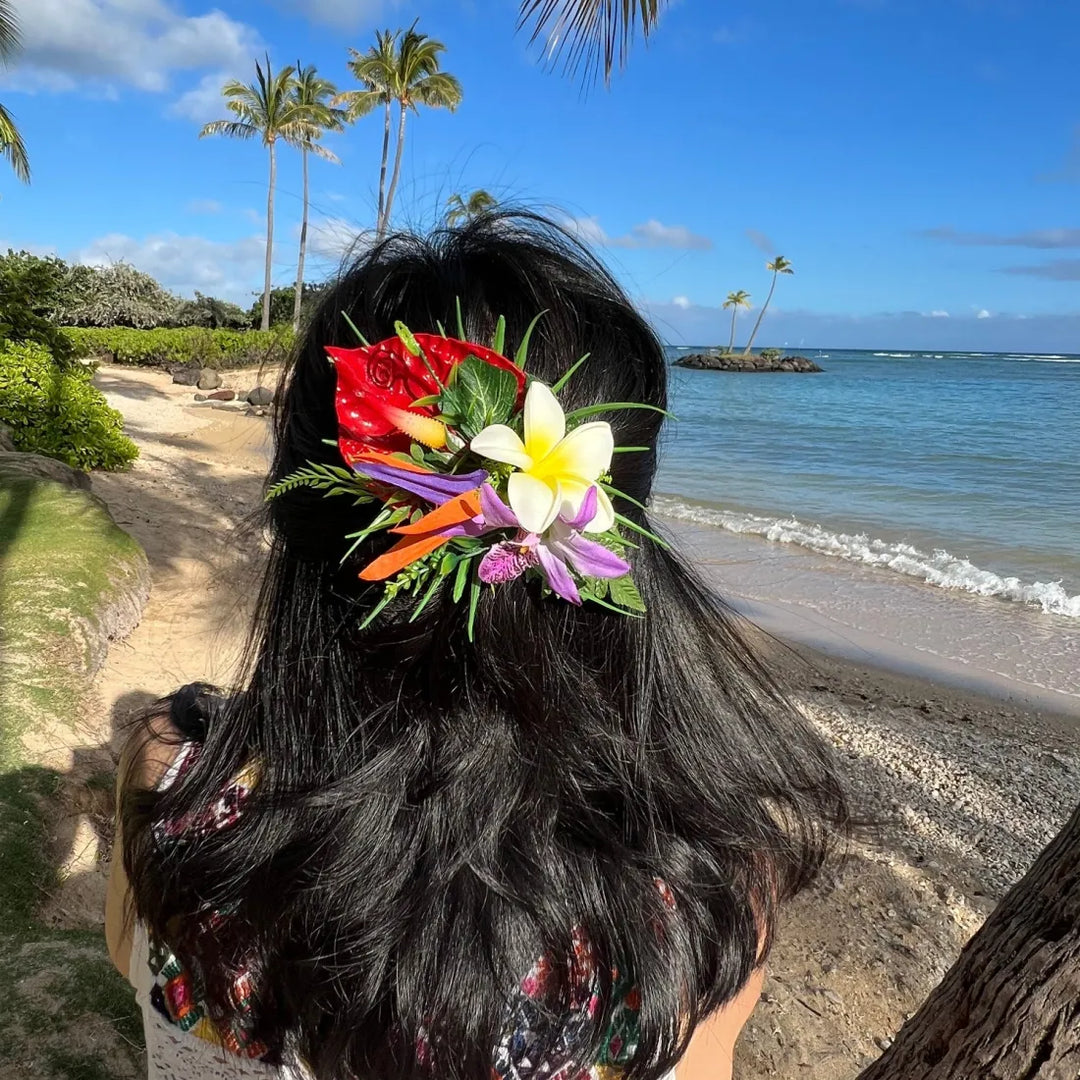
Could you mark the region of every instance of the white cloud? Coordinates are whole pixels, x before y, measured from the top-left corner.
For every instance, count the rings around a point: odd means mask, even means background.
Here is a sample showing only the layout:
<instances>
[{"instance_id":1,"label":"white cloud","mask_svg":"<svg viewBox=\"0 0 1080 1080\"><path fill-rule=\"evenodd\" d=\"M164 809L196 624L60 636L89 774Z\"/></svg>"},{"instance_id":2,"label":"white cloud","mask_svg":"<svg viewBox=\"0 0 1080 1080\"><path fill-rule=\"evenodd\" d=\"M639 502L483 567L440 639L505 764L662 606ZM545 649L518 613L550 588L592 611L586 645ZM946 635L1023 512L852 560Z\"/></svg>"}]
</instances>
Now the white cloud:
<instances>
[{"instance_id":1,"label":"white cloud","mask_svg":"<svg viewBox=\"0 0 1080 1080\"><path fill-rule=\"evenodd\" d=\"M676 307L682 310L689 310L693 304L687 296L675 296L671 302Z\"/></svg>"},{"instance_id":2,"label":"white cloud","mask_svg":"<svg viewBox=\"0 0 1080 1080\"><path fill-rule=\"evenodd\" d=\"M222 203L214 199L193 199L186 204L185 208L188 213L195 214L219 214L223 209Z\"/></svg>"},{"instance_id":3,"label":"white cloud","mask_svg":"<svg viewBox=\"0 0 1080 1080\"><path fill-rule=\"evenodd\" d=\"M710 250L713 245L709 238L695 234L683 226L668 226L655 219L633 226L628 234L612 237L606 232L596 216L567 219L565 223L567 228L576 233L584 242L602 246L627 249L644 249L671 248L687 250Z\"/></svg>"},{"instance_id":4,"label":"white cloud","mask_svg":"<svg viewBox=\"0 0 1080 1080\"><path fill-rule=\"evenodd\" d=\"M119 261L125 261L150 274L167 288L182 295L190 295L196 290L244 303L260 288L265 256L265 241L255 235L233 241L217 241L198 236L183 236L172 233L162 233L138 239L115 232L97 239L70 255L73 261L89 265L107 265ZM282 269L282 281L290 276ZM292 244L288 248L291 263Z\"/></svg>"},{"instance_id":5,"label":"white cloud","mask_svg":"<svg viewBox=\"0 0 1080 1080\"><path fill-rule=\"evenodd\" d=\"M320 256L330 260L339 261L363 247L370 234L346 219L333 217L314 218L309 224L309 251L315 256Z\"/></svg>"},{"instance_id":6,"label":"white cloud","mask_svg":"<svg viewBox=\"0 0 1080 1080\"><path fill-rule=\"evenodd\" d=\"M115 96L121 86L159 93L169 89L174 74L209 69L241 74L262 46L256 30L216 9L189 16L168 0L15 0L14 7L24 46L8 79L12 85L25 90L75 91L100 96Z\"/></svg>"},{"instance_id":7,"label":"white cloud","mask_svg":"<svg viewBox=\"0 0 1080 1080\"><path fill-rule=\"evenodd\" d=\"M982 309L977 312L976 318L981 320L991 318L991 312L985 309Z\"/></svg>"},{"instance_id":8,"label":"white cloud","mask_svg":"<svg viewBox=\"0 0 1080 1080\"><path fill-rule=\"evenodd\" d=\"M201 125L213 120L229 116L225 109L221 91L224 84L235 76L227 71L217 71L203 76L196 85L183 93L170 106L168 111L170 115L193 121Z\"/></svg>"},{"instance_id":9,"label":"white cloud","mask_svg":"<svg viewBox=\"0 0 1080 1080\"><path fill-rule=\"evenodd\" d=\"M930 312L930 317L935 318L949 318L949 312L944 310L934 310Z\"/></svg>"}]
</instances>

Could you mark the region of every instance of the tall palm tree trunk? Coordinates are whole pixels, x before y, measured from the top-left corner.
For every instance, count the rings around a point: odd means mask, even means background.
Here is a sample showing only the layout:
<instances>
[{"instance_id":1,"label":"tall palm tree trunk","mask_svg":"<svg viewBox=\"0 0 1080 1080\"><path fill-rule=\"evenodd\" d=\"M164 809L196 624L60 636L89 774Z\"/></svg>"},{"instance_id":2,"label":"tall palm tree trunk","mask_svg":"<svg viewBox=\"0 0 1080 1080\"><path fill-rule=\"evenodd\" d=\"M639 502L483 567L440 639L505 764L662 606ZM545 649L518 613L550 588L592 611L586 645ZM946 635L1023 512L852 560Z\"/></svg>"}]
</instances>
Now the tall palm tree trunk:
<instances>
[{"instance_id":1,"label":"tall palm tree trunk","mask_svg":"<svg viewBox=\"0 0 1080 1080\"><path fill-rule=\"evenodd\" d=\"M738 309L736 305L733 309L729 347L727 351L729 355L733 353L735 337L736 318Z\"/></svg>"},{"instance_id":2,"label":"tall palm tree trunk","mask_svg":"<svg viewBox=\"0 0 1080 1080\"><path fill-rule=\"evenodd\" d=\"M393 203L399 179L405 138L407 111L407 106L403 100L400 104L401 114L395 156L394 168L387 197L382 229L382 235L388 230L391 217Z\"/></svg>"},{"instance_id":3,"label":"tall palm tree trunk","mask_svg":"<svg viewBox=\"0 0 1080 1080\"><path fill-rule=\"evenodd\" d=\"M261 324L261 329L266 332L270 327L270 315L272 271L274 217L274 195L276 180L276 164L275 141L271 140L269 145L270 168L267 207L267 236L262 317Z\"/></svg>"},{"instance_id":4,"label":"tall palm tree trunk","mask_svg":"<svg viewBox=\"0 0 1080 1080\"><path fill-rule=\"evenodd\" d=\"M750 355L752 345L759 329L774 292L778 273L774 271L774 274L768 295L765 303L762 307L751 334L743 355L746 356Z\"/></svg>"},{"instance_id":5,"label":"tall palm tree trunk","mask_svg":"<svg viewBox=\"0 0 1080 1080\"><path fill-rule=\"evenodd\" d=\"M302 222L300 238L298 268L294 299L293 325L294 331L299 331L301 314L302 297L309 211L309 180L308 153L307 149L302 149L303 187L303 201Z\"/></svg>"},{"instance_id":6,"label":"tall palm tree trunk","mask_svg":"<svg viewBox=\"0 0 1080 1080\"><path fill-rule=\"evenodd\" d=\"M391 101L388 96L385 106L385 118L379 190L379 198L377 222L377 236L380 240L386 231L386 181L388 164L391 129Z\"/></svg>"}]
</instances>

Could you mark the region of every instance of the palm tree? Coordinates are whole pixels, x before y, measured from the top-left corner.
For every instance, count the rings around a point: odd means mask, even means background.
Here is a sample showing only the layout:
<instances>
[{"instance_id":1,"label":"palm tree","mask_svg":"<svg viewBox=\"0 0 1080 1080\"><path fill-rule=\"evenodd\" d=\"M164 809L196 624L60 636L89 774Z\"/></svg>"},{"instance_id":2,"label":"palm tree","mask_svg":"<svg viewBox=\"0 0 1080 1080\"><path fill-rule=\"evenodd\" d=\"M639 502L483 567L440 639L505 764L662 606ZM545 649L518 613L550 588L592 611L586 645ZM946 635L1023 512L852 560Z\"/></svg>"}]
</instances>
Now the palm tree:
<instances>
[{"instance_id":1,"label":"palm tree","mask_svg":"<svg viewBox=\"0 0 1080 1080\"><path fill-rule=\"evenodd\" d=\"M219 134L242 139L260 138L268 150L270 163L267 208L267 236L262 321L262 330L268 330L270 325L274 215L274 196L276 181L276 142L281 139L300 146L307 137L305 123L307 113L296 101L293 91L295 80L294 69L289 65L273 75L268 55L265 68L256 61L256 81L250 85L234 80L227 83L221 88L227 107L233 114L235 119L211 121L200 130L200 138Z\"/></svg>"},{"instance_id":2,"label":"palm tree","mask_svg":"<svg viewBox=\"0 0 1080 1080\"><path fill-rule=\"evenodd\" d=\"M440 55L446 50L444 44L417 31L414 24L406 31L392 35L387 31L377 36L377 45L362 57L356 57L350 67L367 89L355 94L355 107L359 115L382 101L387 111L387 127L384 137L383 169L380 184L380 212L377 224L377 237L382 238L388 229L400 175L405 139L407 114L410 109L418 113L420 105L455 110L462 100L462 88L456 77L440 70ZM390 103L396 101L399 107L399 121L393 170L388 190L382 195L389 145L389 121Z\"/></svg>"},{"instance_id":3,"label":"palm tree","mask_svg":"<svg viewBox=\"0 0 1080 1080\"><path fill-rule=\"evenodd\" d=\"M7 158L17 178L29 184L30 174L29 161L25 145L12 117L12 115L0 104L0 156ZM0 0L0 67L6 66L7 61L19 50L20 42L14 11L8 0Z\"/></svg>"},{"instance_id":4,"label":"palm tree","mask_svg":"<svg viewBox=\"0 0 1080 1080\"><path fill-rule=\"evenodd\" d=\"M766 267L773 275L771 286L765 303L762 307L755 324L749 340L743 354L745 356L750 355L752 345L774 292L778 275L783 274L792 275L794 271L789 261L784 256L777 256L774 260L768 263Z\"/></svg>"},{"instance_id":5,"label":"palm tree","mask_svg":"<svg viewBox=\"0 0 1080 1080\"><path fill-rule=\"evenodd\" d=\"M302 155L303 171L303 209L296 285L295 289L293 322L294 330L299 330L302 299L309 210L309 181L308 154L313 153L326 160L339 164L337 156L318 143L326 131L342 131L347 117L346 110L333 107L331 102L337 94L337 88L330 81L320 77L312 64L302 69L298 61L292 92L293 104L303 111L300 138L298 145ZM292 137L285 136L292 143Z\"/></svg>"},{"instance_id":6,"label":"palm tree","mask_svg":"<svg viewBox=\"0 0 1080 1080\"><path fill-rule=\"evenodd\" d=\"M605 82L609 81L617 56L621 66L626 63L631 42L639 20L646 41L657 24L661 13L673 0L520 0L518 29L533 22L531 42L543 40L549 56L554 58L566 52L566 68L571 71L582 70L588 82L602 65Z\"/></svg>"},{"instance_id":7,"label":"palm tree","mask_svg":"<svg viewBox=\"0 0 1080 1080\"><path fill-rule=\"evenodd\" d=\"M732 312L731 332L727 354L731 355L734 349L736 318L740 307L750 308L750 294L743 289L736 292L730 292L722 306L724 309L731 308Z\"/></svg>"},{"instance_id":8,"label":"palm tree","mask_svg":"<svg viewBox=\"0 0 1080 1080\"><path fill-rule=\"evenodd\" d=\"M466 200L460 194L456 193L447 201L446 224L452 227L469 221L494 208L497 204L497 199L484 189L476 189Z\"/></svg>"},{"instance_id":9,"label":"palm tree","mask_svg":"<svg viewBox=\"0 0 1080 1080\"><path fill-rule=\"evenodd\" d=\"M364 86L364 90L343 92L333 100L332 105L346 105L347 120L351 123L369 113L380 104L384 107L385 115L377 216L377 226L381 226L385 211L386 185L391 129L391 109L394 99L392 88L398 61L398 41L401 31L392 32L388 29L376 32L376 44L364 54L355 49L349 49L351 57L348 67L353 76Z\"/></svg>"}]
</instances>

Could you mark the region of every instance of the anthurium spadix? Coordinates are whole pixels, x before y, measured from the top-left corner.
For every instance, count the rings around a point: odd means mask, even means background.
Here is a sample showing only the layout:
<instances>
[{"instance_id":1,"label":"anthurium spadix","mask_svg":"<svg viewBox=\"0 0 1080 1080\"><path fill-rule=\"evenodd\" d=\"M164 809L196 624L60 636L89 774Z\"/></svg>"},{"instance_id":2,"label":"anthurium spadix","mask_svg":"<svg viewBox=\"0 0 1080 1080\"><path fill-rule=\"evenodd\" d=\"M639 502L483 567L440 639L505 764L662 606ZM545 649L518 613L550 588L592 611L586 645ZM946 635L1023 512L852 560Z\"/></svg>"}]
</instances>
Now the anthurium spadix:
<instances>
[{"instance_id":1,"label":"anthurium spadix","mask_svg":"<svg viewBox=\"0 0 1080 1080\"><path fill-rule=\"evenodd\" d=\"M515 467L507 483L507 502L525 530L542 535L558 518L573 519L577 517L590 490L610 467L614 448L613 434L608 422L588 422L567 433L565 413L549 387L534 380L527 390L523 412L523 440L509 425L497 424L485 428L471 440L470 449L478 456ZM596 513L584 527L585 532L601 533L610 529L615 521L614 509L606 493L596 486Z\"/></svg>"}]
</instances>

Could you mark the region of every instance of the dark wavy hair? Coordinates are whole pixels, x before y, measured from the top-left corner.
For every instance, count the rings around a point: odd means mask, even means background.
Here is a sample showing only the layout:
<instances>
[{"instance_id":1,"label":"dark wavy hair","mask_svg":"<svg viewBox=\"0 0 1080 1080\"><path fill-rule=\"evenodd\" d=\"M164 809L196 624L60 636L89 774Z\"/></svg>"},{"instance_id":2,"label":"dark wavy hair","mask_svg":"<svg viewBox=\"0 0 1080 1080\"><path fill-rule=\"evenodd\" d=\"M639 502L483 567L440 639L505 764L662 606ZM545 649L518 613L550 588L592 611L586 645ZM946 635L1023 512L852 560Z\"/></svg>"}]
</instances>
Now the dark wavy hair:
<instances>
[{"instance_id":1,"label":"dark wavy hair","mask_svg":"<svg viewBox=\"0 0 1080 1080\"><path fill-rule=\"evenodd\" d=\"M719 599L675 553L647 540L632 552L633 572L649 611L641 620L542 596L536 583L521 579L483 592L469 642L466 607L443 590L413 623L408 599L360 629L382 591L357 579L358 568L387 545L378 537L343 562L349 534L369 521L372 510L300 488L268 504L271 551L242 689L231 695L188 697L173 718L203 745L195 765L165 792L127 789L123 808L124 856L137 916L203 978L212 1013L229 1015L229 988L210 974L246 960L254 974L257 1033L281 1055L299 1054L320 1080L404 1080L424 1076L487 1080L513 991L538 956L572 958L574 932L586 934L598 963L599 1011L574 1038L569 1060L591 1065L613 1014L612 968L628 973L641 992L640 1043L628 1071L633 1080L653 1080L676 1064L697 1022L738 993L771 940L778 904L811 882L849 818L845 798L825 747L777 689ZM420 332L455 326L458 297L470 340L488 342L502 314L512 349L541 311L527 361L530 374L550 384L584 353L591 355L560 395L568 410L610 400L667 406L667 364L654 333L598 261L558 227L532 214L490 213L459 229L390 237L359 257L329 291L307 328L281 391L271 483L310 461L337 463L334 375L323 346L356 342L345 316L372 342L394 335L395 319ZM649 448L614 457L613 485L645 505L650 498L662 418L652 411L611 412L616 444ZM163 823L191 820L253 759L262 764L262 779L234 826L168 846L155 840ZM555 985L543 1007L554 1024L567 1008L571 964L554 963ZM199 916L212 909L229 913L226 932L201 934ZM436 1050L425 1063L414 1050L422 1033ZM625 501L617 509L644 526L646 514ZM676 907L667 909L656 881L670 887Z\"/></svg>"}]
</instances>

